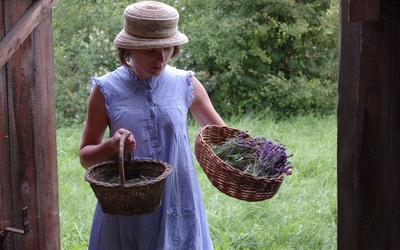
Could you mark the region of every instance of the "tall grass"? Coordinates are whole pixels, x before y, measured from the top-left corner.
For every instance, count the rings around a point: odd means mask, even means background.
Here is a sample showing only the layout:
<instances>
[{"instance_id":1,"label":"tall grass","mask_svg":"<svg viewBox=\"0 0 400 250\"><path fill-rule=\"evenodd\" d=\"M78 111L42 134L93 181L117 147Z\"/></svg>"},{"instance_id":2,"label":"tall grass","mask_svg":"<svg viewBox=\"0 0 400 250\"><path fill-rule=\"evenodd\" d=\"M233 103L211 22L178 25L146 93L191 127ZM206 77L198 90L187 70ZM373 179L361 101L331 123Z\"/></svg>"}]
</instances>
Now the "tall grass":
<instances>
[{"instance_id":1,"label":"tall grass","mask_svg":"<svg viewBox=\"0 0 400 250\"><path fill-rule=\"evenodd\" d=\"M269 139L277 139L287 146L287 152L295 155L290 159L294 168L292 176L287 176L278 193L271 199L259 202L247 202L226 196L214 188L196 162L212 237L216 249L224 250L229 249L336 249L337 202L336 181L336 116L318 117L310 116L296 117L278 121L270 117L247 116L240 119L234 118L227 120L228 126L248 131L252 136L263 136ZM60 200L60 214L62 249L86 249L89 237L93 212L95 204L95 198L89 186L83 179L85 171L79 164L78 151L81 128L65 128L57 130ZM194 123L191 123L189 130L193 141L198 128Z\"/></svg>"}]
</instances>

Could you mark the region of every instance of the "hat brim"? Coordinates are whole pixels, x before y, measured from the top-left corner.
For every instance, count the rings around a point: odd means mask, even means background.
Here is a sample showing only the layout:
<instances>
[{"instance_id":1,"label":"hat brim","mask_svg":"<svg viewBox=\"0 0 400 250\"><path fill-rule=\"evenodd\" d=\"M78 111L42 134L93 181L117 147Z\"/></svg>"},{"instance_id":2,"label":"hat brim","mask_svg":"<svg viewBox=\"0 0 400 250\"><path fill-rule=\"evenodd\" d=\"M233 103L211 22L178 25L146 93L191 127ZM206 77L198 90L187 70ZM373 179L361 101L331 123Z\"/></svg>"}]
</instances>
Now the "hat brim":
<instances>
[{"instance_id":1,"label":"hat brim","mask_svg":"<svg viewBox=\"0 0 400 250\"><path fill-rule=\"evenodd\" d=\"M187 36L182 33L177 31L175 36L167 38L153 39L148 39L135 37L130 35L123 29L114 39L114 45L119 48L128 49L139 49L160 48L171 47L184 44L188 42Z\"/></svg>"}]
</instances>

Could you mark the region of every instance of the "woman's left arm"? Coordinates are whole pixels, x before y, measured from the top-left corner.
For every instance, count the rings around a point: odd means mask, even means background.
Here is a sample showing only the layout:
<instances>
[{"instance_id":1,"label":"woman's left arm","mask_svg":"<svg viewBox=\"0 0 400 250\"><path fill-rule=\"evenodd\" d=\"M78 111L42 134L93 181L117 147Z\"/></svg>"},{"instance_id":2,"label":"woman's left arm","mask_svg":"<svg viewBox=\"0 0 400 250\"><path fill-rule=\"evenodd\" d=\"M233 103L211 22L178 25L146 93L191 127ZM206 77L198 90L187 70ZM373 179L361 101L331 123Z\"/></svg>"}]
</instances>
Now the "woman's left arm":
<instances>
[{"instance_id":1,"label":"woman's left arm","mask_svg":"<svg viewBox=\"0 0 400 250\"><path fill-rule=\"evenodd\" d=\"M205 126L210 124L217 125L222 125L227 126L223 120L220 116L216 111L204 87L196 77L192 76L191 80L192 79L194 83L194 99L190 110L193 116L200 126Z\"/></svg>"}]
</instances>

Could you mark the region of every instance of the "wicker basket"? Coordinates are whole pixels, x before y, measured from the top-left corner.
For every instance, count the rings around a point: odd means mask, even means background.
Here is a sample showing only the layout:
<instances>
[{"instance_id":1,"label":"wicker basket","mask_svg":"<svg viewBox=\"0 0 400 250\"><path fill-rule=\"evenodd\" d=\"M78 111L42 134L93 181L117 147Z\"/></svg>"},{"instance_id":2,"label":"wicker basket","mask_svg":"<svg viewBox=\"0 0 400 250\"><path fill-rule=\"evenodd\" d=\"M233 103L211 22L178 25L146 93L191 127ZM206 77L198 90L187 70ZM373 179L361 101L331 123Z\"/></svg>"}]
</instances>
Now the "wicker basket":
<instances>
[{"instance_id":1,"label":"wicker basket","mask_svg":"<svg viewBox=\"0 0 400 250\"><path fill-rule=\"evenodd\" d=\"M120 146L119 161L108 161L97 164L89 168L85 175L85 179L90 185L104 213L115 215L139 215L153 212L160 206L164 192L165 182L167 177L172 171L172 167L165 162L153 160L132 160L131 153L128 157L128 161L124 162L123 154L125 135L121 138ZM126 179L132 179L140 176L148 176L153 178L151 180L134 183L126 183ZM120 183L109 183L105 181L113 177L119 175Z\"/></svg>"},{"instance_id":2,"label":"wicker basket","mask_svg":"<svg viewBox=\"0 0 400 250\"><path fill-rule=\"evenodd\" d=\"M273 197L278 191L284 179L284 174L283 174L276 178L263 178L252 175L232 167L221 160L210 147L210 145L222 145L226 140L231 138L238 134L240 130L235 129L224 126L212 125L207 125L198 132L195 143L195 155L200 165L211 182L217 189L227 195L241 200L250 201L262 201ZM248 134L244 135L248 137L252 137Z\"/></svg>"}]
</instances>

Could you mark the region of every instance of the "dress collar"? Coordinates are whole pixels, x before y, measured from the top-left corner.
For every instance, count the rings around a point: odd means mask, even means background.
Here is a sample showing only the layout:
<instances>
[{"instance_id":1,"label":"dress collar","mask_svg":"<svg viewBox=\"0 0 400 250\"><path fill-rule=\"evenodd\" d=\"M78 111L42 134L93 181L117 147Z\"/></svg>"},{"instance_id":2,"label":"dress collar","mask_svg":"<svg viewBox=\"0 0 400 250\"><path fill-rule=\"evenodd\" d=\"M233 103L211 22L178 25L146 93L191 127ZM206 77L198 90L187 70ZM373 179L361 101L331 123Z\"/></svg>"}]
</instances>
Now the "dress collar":
<instances>
[{"instance_id":1,"label":"dress collar","mask_svg":"<svg viewBox=\"0 0 400 250\"><path fill-rule=\"evenodd\" d=\"M151 90L154 88L157 81L155 80L160 76L153 76L146 80L140 80L137 76L137 75L133 70L128 67L124 65L125 69L128 70L130 77L131 81L130 82L135 92L139 91L140 90Z\"/></svg>"}]
</instances>

